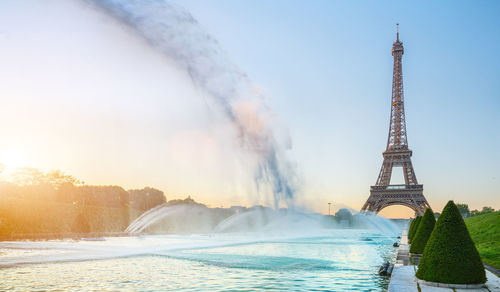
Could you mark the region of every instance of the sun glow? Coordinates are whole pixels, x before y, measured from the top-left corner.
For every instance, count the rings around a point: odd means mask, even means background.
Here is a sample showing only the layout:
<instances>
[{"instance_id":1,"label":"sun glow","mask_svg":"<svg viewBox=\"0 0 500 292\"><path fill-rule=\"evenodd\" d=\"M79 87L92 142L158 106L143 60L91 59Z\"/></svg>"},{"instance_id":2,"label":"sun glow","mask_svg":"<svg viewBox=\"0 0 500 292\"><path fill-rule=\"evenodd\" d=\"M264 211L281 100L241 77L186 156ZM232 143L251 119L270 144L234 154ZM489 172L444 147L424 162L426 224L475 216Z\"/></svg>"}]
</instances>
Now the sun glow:
<instances>
[{"instance_id":1,"label":"sun glow","mask_svg":"<svg viewBox=\"0 0 500 292\"><path fill-rule=\"evenodd\" d=\"M11 149L6 149L1 153L0 158L0 170L8 172L27 166L27 156L26 152L19 148L9 148Z\"/></svg>"}]
</instances>

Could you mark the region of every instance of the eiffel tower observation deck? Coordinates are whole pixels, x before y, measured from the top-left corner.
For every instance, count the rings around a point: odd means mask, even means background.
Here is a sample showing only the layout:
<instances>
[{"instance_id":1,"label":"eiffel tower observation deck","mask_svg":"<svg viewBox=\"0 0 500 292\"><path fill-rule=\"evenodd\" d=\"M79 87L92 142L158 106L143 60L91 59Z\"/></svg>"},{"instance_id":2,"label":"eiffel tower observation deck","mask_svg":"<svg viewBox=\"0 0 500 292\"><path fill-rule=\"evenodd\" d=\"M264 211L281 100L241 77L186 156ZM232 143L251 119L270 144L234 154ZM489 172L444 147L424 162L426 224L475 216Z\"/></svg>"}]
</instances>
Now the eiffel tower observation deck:
<instances>
[{"instance_id":1,"label":"eiffel tower observation deck","mask_svg":"<svg viewBox=\"0 0 500 292\"><path fill-rule=\"evenodd\" d=\"M408 144L405 118L402 67L402 57L404 53L403 43L399 40L399 28L397 24L397 36L392 48L392 53L394 60L391 105L391 112L388 137L386 150L383 153L383 163L376 184L370 188L370 196L362 208L361 212L372 212L377 213L386 207L394 205L401 205L409 207L417 214L423 215L425 209L430 207L423 194L423 185L418 183L411 161L412 151L408 148ZM390 185L392 172L394 167L402 168L405 183L397 185Z\"/></svg>"}]
</instances>

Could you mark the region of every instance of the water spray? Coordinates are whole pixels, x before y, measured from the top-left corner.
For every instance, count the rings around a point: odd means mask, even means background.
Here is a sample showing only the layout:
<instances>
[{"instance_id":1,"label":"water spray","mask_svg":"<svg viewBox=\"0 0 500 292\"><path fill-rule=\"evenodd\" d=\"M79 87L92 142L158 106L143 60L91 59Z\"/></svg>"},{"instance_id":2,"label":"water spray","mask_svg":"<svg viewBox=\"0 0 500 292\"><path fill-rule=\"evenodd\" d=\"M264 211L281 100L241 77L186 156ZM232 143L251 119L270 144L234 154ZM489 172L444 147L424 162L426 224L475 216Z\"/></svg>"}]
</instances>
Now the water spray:
<instances>
[{"instance_id":1,"label":"water spray","mask_svg":"<svg viewBox=\"0 0 500 292\"><path fill-rule=\"evenodd\" d=\"M189 12L182 8L164 1L124 0L85 0L98 8L143 39L151 46L173 61L177 66L186 71L195 86L207 94L221 110L237 132L240 146L255 159L256 165L253 171L253 177L258 193L272 193L274 208L285 207L292 207L294 196L296 190L294 169L284 155L284 149L276 141L272 125L269 121L271 114L268 107L263 103L262 96L255 88L248 76L234 65L225 54L216 40L202 28Z\"/></svg>"}]
</instances>

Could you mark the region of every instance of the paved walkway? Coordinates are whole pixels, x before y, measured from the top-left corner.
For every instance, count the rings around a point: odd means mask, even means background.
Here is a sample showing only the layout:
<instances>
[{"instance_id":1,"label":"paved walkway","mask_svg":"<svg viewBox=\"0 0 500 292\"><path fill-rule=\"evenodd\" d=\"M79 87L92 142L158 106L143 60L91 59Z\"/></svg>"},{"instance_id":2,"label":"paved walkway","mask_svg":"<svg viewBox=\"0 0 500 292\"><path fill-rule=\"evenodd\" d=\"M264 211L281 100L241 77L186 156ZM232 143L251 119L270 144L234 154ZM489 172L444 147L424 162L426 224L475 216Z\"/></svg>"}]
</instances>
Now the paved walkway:
<instances>
[{"instance_id":1,"label":"paved walkway","mask_svg":"<svg viewBox=\"0 0 500 292\"><path fill-rule=\"evenodd\" d=\"M451 291L470 292L483 291L500 292L500 278L491 272L486 270L487 281L485 285L489 288L473 289L456 289L436 287L428 286L424 284L418 284L415 275L417 267L413 265L411 265L409 257L409 246L407 242L407 237L406 235L401 238L395 265L393 270L389 286L388 292L419 292L418 285L420 288L420 292L438 292Z\"/></svg>"},{"instance_id":2,"label":"paved walkway","mask_svg":"<svg viewBox=\"0 0 500 292\"><path fill-rule=\"evenodd\" d=\"M414 276L414 266L410 266L408 265L404 266L397 264L393 269L388 290L388 292L419 292L417 286L417 282Z\"/></svg>"},{"instance_id":3,"label":"paved walkway","mask_svg":"<svg viewBox=\"0 0 500 292\"><path fill-rule=\"evenodd\" d=\"M403 236L402 236L400 241L400 245L398 249L398 253L396 259L396 263L399 264L403 265L405 266L410 264L409 253L409 247L406 234Z\"/></svg>"},{"instance_id":4,"label":"paved walkway","mask_svg":"<svg viewBox=\"0 0 500 292\"><path fill-rule=\"evenodd\" d=\"M417 283L416 279L415 274L416 267L412 265L405 266L398 264L394 268L389 286L388 292L418 292ZM486 271L487 280L486 284L487 288L473 289L458 289L444 288L428 286L424 284L419 284L421 292L443 292L447 291L468 292L483 292L491 291L500 292L500 278L495 275L489 271Z\"/></svg>"}]
</instances>

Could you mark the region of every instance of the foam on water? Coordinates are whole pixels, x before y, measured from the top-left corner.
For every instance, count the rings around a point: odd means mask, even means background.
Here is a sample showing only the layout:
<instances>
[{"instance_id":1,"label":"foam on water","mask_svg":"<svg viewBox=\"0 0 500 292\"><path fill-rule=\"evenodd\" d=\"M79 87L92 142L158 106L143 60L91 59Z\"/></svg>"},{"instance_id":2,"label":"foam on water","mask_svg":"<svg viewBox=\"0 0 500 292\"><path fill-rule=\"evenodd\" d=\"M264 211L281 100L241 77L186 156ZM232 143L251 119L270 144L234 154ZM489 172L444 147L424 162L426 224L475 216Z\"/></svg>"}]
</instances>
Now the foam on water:
<instances>
[{"instance_id":1,"label":"foam on water","mask_svg":"<svg viewBox=\"0 0 500 292\"><path fill-rule=\"evenodd\" d=\"M179 252L190 250L248 245L260 243L313 244L326 244L339 246L352 243L375 244L392 244L390 238L396 235L399 230L386 219L373 216L362 216L375 227L367 230L333 229L326 229L321 227L320 220L317 215L283 210L276 211L269 209L256 209L250 211L236 214L219 223L211 233L190 235L168 235L117 237L108 238L104 241L76 241L72 240L33 242L26 241L18 242L0 242L0 249L1 259L0 266L7 266L19 264L71 261L80 261L149 255L163 255L174 256L180 258L192 259L192 256L179 256ZM175 206L171 208L158 208L147 215L139 218L139 222L134 223L130 226L144 226L146 218L155 214L157 221L182 212L182 206ZM207 257L199 261L209 261ZM245 257L242 261L249 261ZM21 250L30 252L19 252Z\"/></svg>"}]
</instances>

